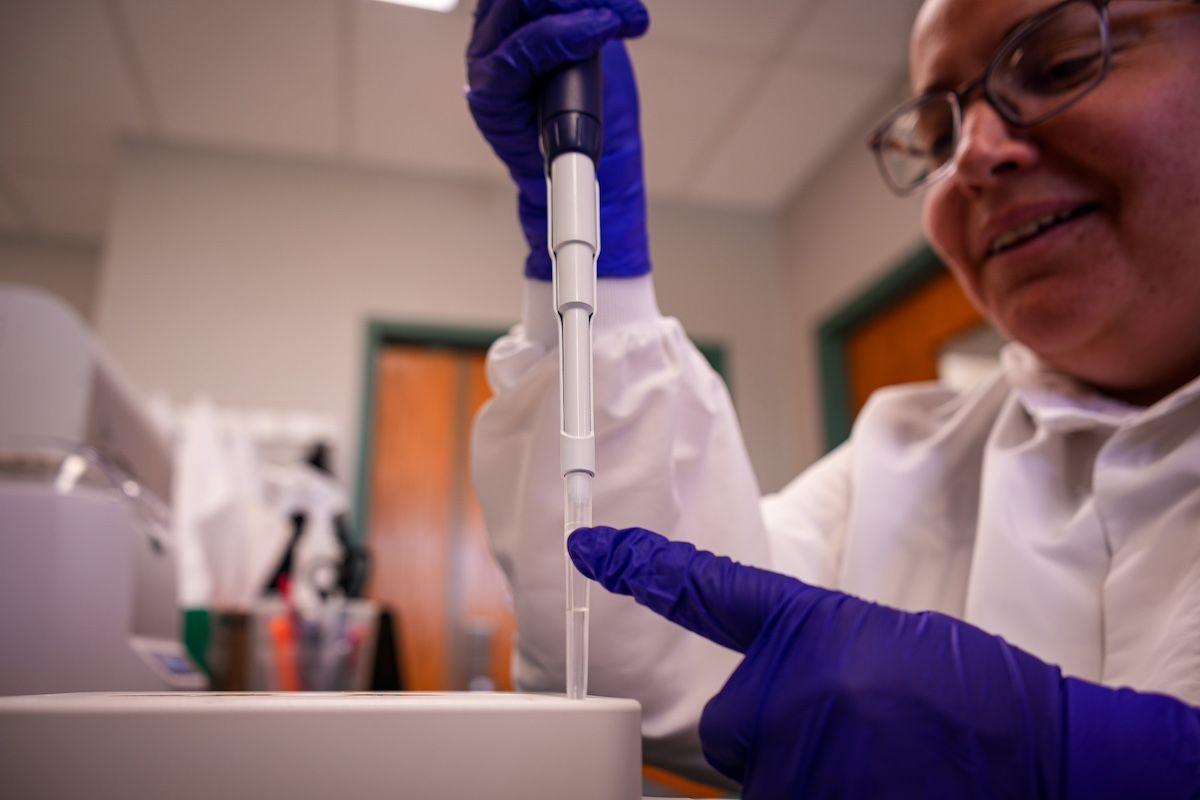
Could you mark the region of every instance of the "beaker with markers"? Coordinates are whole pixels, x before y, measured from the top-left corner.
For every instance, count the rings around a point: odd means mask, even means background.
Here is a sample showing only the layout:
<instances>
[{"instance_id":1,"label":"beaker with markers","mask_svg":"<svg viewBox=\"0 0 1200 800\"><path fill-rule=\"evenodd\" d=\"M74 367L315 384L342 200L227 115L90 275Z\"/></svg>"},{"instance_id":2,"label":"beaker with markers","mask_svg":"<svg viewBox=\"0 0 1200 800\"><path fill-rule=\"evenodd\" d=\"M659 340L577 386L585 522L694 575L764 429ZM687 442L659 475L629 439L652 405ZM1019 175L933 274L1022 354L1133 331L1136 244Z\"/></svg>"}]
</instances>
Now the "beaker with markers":
<instances>
[{"instance_id":1,"label":"beaker with markers","mask_svg":"<svg viewBox=\"0 0 1200 800\"><path fill-rule=\"evenodd\" d=\"M351 691L369 688L374 652L378 607L370 601L332 598L302 612L275 597L258 603L254 616L252 688L275 691Z\"/></svg>"}]
</instances>

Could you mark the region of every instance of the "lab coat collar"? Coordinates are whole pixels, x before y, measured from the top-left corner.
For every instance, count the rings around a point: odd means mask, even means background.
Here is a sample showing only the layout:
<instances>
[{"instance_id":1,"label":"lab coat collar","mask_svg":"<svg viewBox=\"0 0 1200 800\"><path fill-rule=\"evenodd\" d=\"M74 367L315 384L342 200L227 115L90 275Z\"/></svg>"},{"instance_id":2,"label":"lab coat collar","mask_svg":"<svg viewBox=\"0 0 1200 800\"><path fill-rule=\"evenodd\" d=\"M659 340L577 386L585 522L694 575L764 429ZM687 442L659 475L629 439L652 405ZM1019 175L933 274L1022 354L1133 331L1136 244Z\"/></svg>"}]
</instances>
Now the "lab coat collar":
<instances>
[{"instance_id":1,"label":"lab coat collar","mask_svg":"<svg viewBox=\"0 0 1200 800\"><path fill-rule=\"evenodd\" d=\"M1200 395L1200 376L1148 407L1137 406L1102 394L1071 377L1048 366L1030 349L1018 343L1010 343L1001 352L1001 363L1009 383L1030 415L1039 423L1050 429L1064 431L1102 427L1117 428L1135 427L1170 413Z\"/></svg>"}]
</instances>

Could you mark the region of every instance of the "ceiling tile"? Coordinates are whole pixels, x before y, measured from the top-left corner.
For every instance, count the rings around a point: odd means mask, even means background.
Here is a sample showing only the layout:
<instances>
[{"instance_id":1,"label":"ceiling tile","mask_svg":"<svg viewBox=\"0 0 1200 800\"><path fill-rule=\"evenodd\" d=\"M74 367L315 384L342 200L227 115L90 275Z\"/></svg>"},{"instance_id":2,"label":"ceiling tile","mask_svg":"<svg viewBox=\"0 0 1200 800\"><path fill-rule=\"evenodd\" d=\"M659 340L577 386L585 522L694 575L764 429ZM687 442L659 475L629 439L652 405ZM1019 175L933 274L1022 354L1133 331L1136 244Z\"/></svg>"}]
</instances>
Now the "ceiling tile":
<instances>
[{"instance_id":1,"label":"ceiling tile","mask_svg":"<svg viewBox=\"0 0 1200 800\"><path fill-rule=\"evenodd\" d=\"M186 139L305 153L333 154L337 141L337 49L338 37L337 0L121 0L147 71L149 82L167 134Z\"/></svg>"},{"instance_id":2,"label":"ceiling tile","mask_svg":"<svg viewBox=\"0 0 1200 800\"><path fill-rule=\"evenodd\" d=\"M828 72L785 68L777 69L751 108L724 142L690 192L691 199L708 203L724 203L763 210L779 206L845 138L866 138L866 130L859 130L864 115L879 105L884 95L894 90L894 80L889 76L866 75L860 71Z\"/></svg>"},{"instance_id":3,"label":"ceiling tile","mask_svg":"<svg viewBox=\"0 0 1200 800\"><path fill-rule=\"evenodd\" d=\"M725 55L762 55L787 28L789 22L799 14L809 13L806 7L814 6L813 0L695 0L645 0L652 21L646 40L659 46L688 49L698 55L713 57Z\"/></svg>"},{"instance_id":4,"label":"ceiling tile","mask_svg":"<svg viewBox=\"0 0 1200 800\"><path fill-rule=\"evenodd\" d=\"M630 50L636 71L639 89L647 187L651 195L660 199L680 198L687 182L687 170L694 162L702 146L724 122L724 116L738 90L746 84L755 68L754 61L744 57L709 58L699 53L657 49L648 41L631 43Z\"/></svg>"},{"instance_id":5,"label":"ceiling tile","mask_svg":"<svg viewBox=\"0 0 1200 800\"><path fill-rule=\"evenodd\" d=\"M794 41L787 59L794 65L837 65L845 67L856 65L874 69L885 69L898 76L906 71L909 35L912 23L923 0L826 0Z\"/></svg>"},{"instance_id":6,"label":"ceiling tile","mask_svg":"<svg viewBox=\"0 0 1200 800\"><path fill-rule=\"evenodd\" d=\"M100 3L74 0L3 0L0 7L0 155L9 158L70 161L102 169L114 159L114 135L119 131L144 131L141 113L125 72L110 26Z\"/></svg>"},{"instance_id":7,"label":"ceiling tile","mask_svg":"<svg viewBox=\"0 0 1200 800\"><path fill-rule=\"evenodd\" d=\"M424 170L436 170L458 175L482 175L499 179L504 176L503 169L475 128L464 99L465 75L464 53L470 33L471 14L465 5L448 15L376 2L361 2L354 5L353 151L356 156Z\"/></svg>"},{"instance_id":8,"label":"ceiling tile","mask_svg":"<svg viewBox=\"0 0 1200 800\"><path fill-rule=\"evenodd\" d=\"M463 53L471 22L472 0L445 15L365 0L109 0L127 20L163 130L146 130L151 109L141 108L122 49L101 0L0 0L0 157L10 162L10 180L39 227L58 234L95 236L102 224L115 142L122 133L160 134L172 139L285 153L343 156L437 174L504 180L504 171L475 129L465 106ZM920 0L687 0L648 0L653 23L648 37L631 45L640 83L648 186L653 197L765 208L787 196L859 117L879 81L893 81L903 62L907 28ZM789 69L776 71L747 110L739 94L782 51ZM11 203L0 206L0 229L21 221ZM717 151L707 164L697 150L717 142Z\"/></svg>"},{"instance_id":9,"label":"ceiling tile","mask_svg":"<svg viewBox=\"0 0 1200 800\"><path fill-rule=\"evenodd\" d=\"M5 164L5 175L33 216L35 232L44 235L96 239L103 235L112 181L107 172L91 170L84 165L10 161Z\"/></svg>"}]
</instances>

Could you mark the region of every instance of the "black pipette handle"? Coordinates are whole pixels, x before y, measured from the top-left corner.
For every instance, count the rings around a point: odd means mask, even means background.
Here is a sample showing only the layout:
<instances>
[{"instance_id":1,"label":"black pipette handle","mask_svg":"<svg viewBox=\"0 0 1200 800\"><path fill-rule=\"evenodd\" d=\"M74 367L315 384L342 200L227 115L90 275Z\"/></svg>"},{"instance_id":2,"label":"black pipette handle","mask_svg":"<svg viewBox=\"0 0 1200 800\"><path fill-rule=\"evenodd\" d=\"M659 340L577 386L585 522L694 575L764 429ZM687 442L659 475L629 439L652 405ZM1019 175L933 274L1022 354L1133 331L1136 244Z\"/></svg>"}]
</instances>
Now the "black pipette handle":
<instances>
[{"instance_id":1,"label":"black pipette handle","mask_svg":"<svg viewBox=\"0 0 1200 800\"><path fill-rule=\"evenodd\" d=\"M546 76L541 89L539 108L539 123L541 144L547 170L556 156L569 152L578 152L586 155L598 165L602 144L602 106L603 86L602 55L598 52L588 60L566 65Z\"/></svg>"}]
</instances>

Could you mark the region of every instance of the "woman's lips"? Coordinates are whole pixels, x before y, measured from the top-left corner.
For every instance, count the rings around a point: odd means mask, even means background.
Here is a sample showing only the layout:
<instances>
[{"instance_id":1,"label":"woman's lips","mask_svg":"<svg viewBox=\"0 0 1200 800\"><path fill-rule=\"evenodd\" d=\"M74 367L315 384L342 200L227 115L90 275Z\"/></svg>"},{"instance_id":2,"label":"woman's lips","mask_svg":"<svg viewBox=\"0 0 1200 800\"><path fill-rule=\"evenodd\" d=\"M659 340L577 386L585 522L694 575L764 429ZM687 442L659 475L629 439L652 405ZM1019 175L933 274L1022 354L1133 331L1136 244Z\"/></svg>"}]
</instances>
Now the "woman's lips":
<instances>
[{"instance_id":1,"label":"woman's lips","mask_svg":"<svg viewBox=\"0 0 1200 800\"><path fill-rule=\"evenodd\" d=\"M1074 274L1069 257L1084 236L1086 227L1098 218L1096 213L1100 208L1094 205L1089 208L1080 207L1080 212L1053 224L987 258L984 263L986 282L993 293L1005 294L1034 281L1058 274Z\"/></svg>"},{"instance_id":2,"label":"woman's lips","mask_svg":"<svg viewBox=\"0 0 1200 800\"><path fill-rule=\"evenodd\" d=\"M1021 214L1012 214L1000 222L988 226L986 258L990 259L1021 248L1059 228L1070 225L1076 221L1101 209L1098 204L1090 202L1064 206L1054 209L1032 209Z\"/></svg>"}]
</instances>

